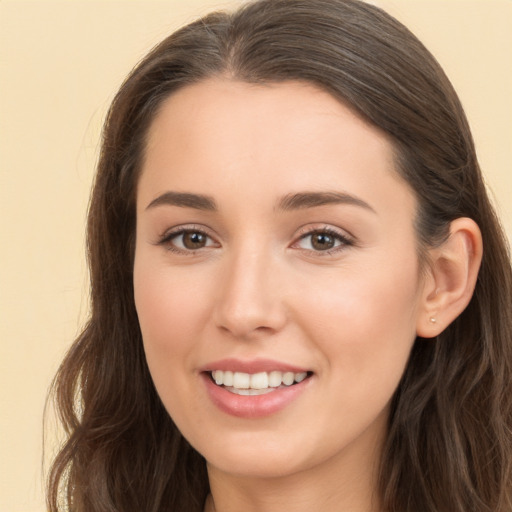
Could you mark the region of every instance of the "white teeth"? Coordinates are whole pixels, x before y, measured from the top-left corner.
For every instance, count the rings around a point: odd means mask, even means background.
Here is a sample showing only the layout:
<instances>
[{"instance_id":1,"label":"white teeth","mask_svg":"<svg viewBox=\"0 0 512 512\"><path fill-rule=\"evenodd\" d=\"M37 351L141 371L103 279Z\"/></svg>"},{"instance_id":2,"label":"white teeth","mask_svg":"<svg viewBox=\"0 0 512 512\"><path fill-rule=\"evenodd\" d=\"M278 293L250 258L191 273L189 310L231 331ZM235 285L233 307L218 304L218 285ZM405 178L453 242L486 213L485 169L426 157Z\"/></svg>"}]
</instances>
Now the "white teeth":
<instances>
[{"instance_id":1,"label":"white teeth","mask_svg":"<svg viewBox=\"0 0 512 512\"><path fill-rule=\"evenodd\" d=\"M287 372L283 374L283 379L282 377L283 384L287 385L288 386L292 385L294 381L294 376L293 372Z\"/></svg>"},{"instance_id":2,"label":"white teeth","mask_svg":"<svg viewBox=\"0 0 512 512\"><path fill-rule=\"evenodd\" d=\"M237 394L249 395L260 394L262 392L254 393L250 391L272 390L272 388L277 388L282 385L289 386L293 384L302 382L307 376L307 372L302 372L298 373L274 371L268 372L261 372L254 374L217 370L210 372L213 379L218 386L224 385L231 388L236 391L245 390Z\"/></svg>"},{"instance_id":3,"label":"white teeth","mask_svg":"<svg viewBox=\"0 0 512 512\"><path fill-rule=\"evenodd\" d=\"M218 371L216 371L212 373L212 375L217 385L222 385L223 383L223 376L222 372Z\"/></svg>"},{"instance_id":4,"label":"white teeth","mask_svg":"<svg viewBox=\"0 0 512 512\"><path fill-rule=\"evenodd\" d=\"M281 385L282 381L282 372L277 371L273 371L269 373L268 385L271 387L278 387Z\"/></svg>"},{"instance_id":5,"label":"white teeth","mask_svg":"<svg viewBox=\"0 0 512 512\"><path fill-rule=\"evenodd\" d=\"M268 388L259 390L255 389L238 389L230 386L229 391L235 394L246 396L253 396L265 394L266 394L271 392L275 390L272 388Z\"/></svg>"},{"instance_id":6,"label":"white teeth","mask_svg":"<svg viewBox=\"0 0 512 512\"><path fill-rule=\"evenodd\" d=\"M226 386L233 386L233 382L234 376L233 372L229 371L225 371L224 373L223 371L223 384Z\"/></svg>"},{"instance_id":7,"label":"white teeth","mask_svg":"<svg viewBox=\"0 0 512 512\"><path fill-rule=\"evenodd\" d=\"M297 373L294 378L295 382L299 383L303 381L307 376L307 372L300 372L302 373Z\"/></svg>"},{"instance_id":8,"label":"white teeth","mask_svg":"<svg viewBox=\"0 0 512 512\"><path fill-rule=\"evenodd\" d=\"M260 373L254 374L250 376L250 388L255 389L265 389L269 387L268 385L269 383L268 375L265 371Z\"/></svg>"},{"instance_id":9,"label":"white teeth","mask_svg":"<svg viewBox=\"0 0 512 512\"><path fill-rule=\"evenodd\" d=\"M233 376L233 382L232 386L239 389L249 389L250 387L250 375L247 373L235 372Z\"/></svg>"}]
</instances>

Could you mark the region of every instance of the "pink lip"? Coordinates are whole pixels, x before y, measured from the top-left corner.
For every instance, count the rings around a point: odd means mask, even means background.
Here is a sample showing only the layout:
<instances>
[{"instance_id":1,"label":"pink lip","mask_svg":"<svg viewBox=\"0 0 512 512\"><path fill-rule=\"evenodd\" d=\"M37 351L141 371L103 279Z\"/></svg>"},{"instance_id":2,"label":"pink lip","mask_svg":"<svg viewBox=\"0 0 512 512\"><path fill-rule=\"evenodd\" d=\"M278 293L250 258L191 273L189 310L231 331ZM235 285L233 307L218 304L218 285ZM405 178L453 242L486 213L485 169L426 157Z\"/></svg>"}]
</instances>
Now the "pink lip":
<instances>
[{"instance_id":1,"label":"pink lip","mask_svg":"<svg viewBox=\"0 0 512 512\"><path fill-rule=\"evenodd\" d=\"M217 407L225 413L236 417L250 419L263 418L281 411L302 394L309 386L311 382L311 377L290 386L283 386L265 394L248 396L235 394L223 387L217 385L212 380L210 370L206 368L200 375L205 385L208 396ZM269 361L256 361L240 365L238 360L235 366L232 360L224 360L207 367L226 371L234 371L233 369L247 373L256 373L260 371L271 371L271 369L279 371L291 371L298 373L305 371L288 365L277 364L274 362L268 367Z\"/></svg>"},{"instance_id":2,"label":"pink lip","mask_svg":"<svg viewBox=\"0 0 512 512\"><path fill-rule=\"evenodd\" d=\"M202 372L207 372L217 370L239 372L254 374L254 373L275 371L299 373L308 371L308 369L302 368L278 361L267 359L256 359L247 361L231 358L227 358L210 363L199 369Z\"/></svg>"}]
</instances>

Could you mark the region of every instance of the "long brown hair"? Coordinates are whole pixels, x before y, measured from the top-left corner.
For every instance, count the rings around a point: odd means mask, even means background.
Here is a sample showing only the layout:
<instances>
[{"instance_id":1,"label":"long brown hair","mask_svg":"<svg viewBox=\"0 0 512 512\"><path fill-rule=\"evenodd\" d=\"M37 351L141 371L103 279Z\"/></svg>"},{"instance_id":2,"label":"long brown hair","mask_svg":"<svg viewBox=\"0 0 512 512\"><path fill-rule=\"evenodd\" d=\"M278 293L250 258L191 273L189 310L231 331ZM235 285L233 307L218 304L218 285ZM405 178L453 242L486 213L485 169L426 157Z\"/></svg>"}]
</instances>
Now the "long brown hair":
<instances>
[{"instance_id":1,"label":"long brown hair","mask_svg":"<svg viewBox=\"0 0 512 512\"><path fill-rule=\"evenodd\" d=\"M88 222L88 250L91 284L91 318L63 361L52 389L67 438L49 473L48 504L50 512L61 510L59 502L75 512L201 511L209 489L204 460L180 434L158 398L146 364L133 296L132 274L135 228L135 195L148 127L165 98L181 87L218 74L254 84L298 80L316 84L356 110L364 119L386 132L394 144L398 171L415 192L419 203L416 221L418 241L423 249L442 241L452 220L462 216L474 219L483 233L484 253L476 289L468 308L435 340L416 339L405 374L394 396L380 472L380 496L385 512L473 512L511 511L512 417L512 274L506 242L484 187L466 117L451 84L434 58L404 26L378 8L356 0L261 0L244 5L232 14L214 13L185 27L161 42L129 75L112 104L104 128L101 155L91 201Z\"/></svg>"}]
</instances>

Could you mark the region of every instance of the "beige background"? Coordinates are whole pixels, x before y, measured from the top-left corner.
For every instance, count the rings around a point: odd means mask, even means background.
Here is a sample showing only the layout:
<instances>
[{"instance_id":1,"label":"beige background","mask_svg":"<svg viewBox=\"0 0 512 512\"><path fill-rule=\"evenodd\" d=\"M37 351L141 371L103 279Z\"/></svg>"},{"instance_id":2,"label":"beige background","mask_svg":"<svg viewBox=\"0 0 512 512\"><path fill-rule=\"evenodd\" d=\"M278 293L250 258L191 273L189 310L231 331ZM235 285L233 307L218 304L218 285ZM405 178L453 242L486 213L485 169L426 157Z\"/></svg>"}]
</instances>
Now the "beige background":
<instances>
[{"instance_id":1,"label":"beige background","mask_svg":"<svg viewBox=\"0 0 512 512\"><path fill-rule=\"evenodd\" d=\"M209 0L139 1L40 1L0 0L0 226L1 230L0 311L0 512L41 512L45 509L41 491L42 415L46 390L63 354L77 332L87 310L83 239L88 194L97 155L99 133L104 113L122 79L147 50L176 27L215 7L225 7L229 2ZM512 174L509 169L512 158L512 0L376 0L412 28L440 60L460 94L472 125L482 165L508 233L512 238Z\"/></svg>"}]
</instances>

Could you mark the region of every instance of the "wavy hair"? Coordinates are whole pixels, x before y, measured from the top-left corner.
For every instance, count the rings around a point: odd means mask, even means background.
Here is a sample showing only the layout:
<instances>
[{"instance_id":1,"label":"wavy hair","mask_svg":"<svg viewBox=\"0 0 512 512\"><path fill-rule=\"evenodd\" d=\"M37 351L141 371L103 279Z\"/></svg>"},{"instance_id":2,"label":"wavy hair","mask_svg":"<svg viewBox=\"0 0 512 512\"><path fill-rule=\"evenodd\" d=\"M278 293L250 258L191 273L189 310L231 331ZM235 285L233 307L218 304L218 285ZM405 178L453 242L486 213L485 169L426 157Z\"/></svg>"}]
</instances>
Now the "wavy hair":
<instances>
[{"instance_id":1,"label":"wavy hair","mask_svg":"<svg viewBox=\"0 0 512 512\"><path fill-rule=\"evenodd\" d=\"M452 220L466 216L476 221L483 235L484 255L474 295L465 311L435 340L416 339L404 376L394 396L380 469L379 492L385 512L511 512L512 444L512 273L506 240L486 193L465 114L454 90L437 62L409 30L381 9L357 0L256 0L231 13L213 13L177 31L154 48L129 75L112 103L104 127L101 153L90 204L87 237L91 287L91 317L66 356L53 383L52 394L67 436L49 472L47 501L50 512L67 509L77 512L128 512L201 511L209 489L204 459L185 441L160 402L147 367L134 303L132 275L134 253L136 189L148 128L165 99L176 90L209 77L222 76L251 83L272 83L298 80L315 84L352 108L367 121L387 133L394 147L397 170L417 195L418 205L416 228L421 253L445 238Z\"/></svg>"}]
</instances>

